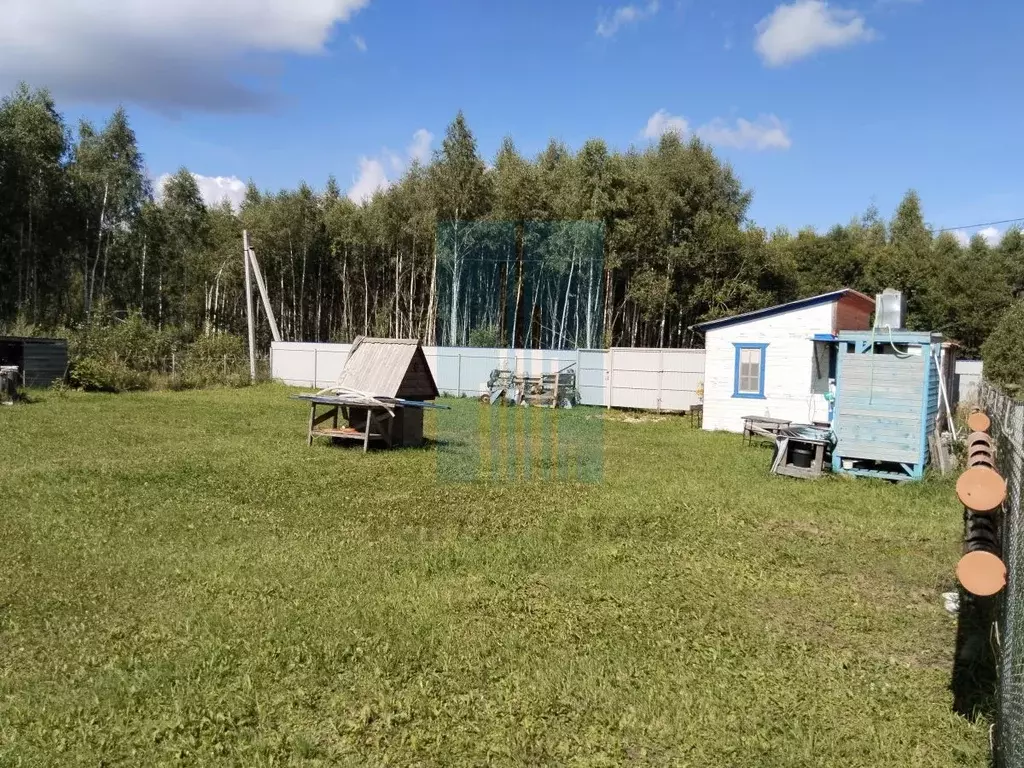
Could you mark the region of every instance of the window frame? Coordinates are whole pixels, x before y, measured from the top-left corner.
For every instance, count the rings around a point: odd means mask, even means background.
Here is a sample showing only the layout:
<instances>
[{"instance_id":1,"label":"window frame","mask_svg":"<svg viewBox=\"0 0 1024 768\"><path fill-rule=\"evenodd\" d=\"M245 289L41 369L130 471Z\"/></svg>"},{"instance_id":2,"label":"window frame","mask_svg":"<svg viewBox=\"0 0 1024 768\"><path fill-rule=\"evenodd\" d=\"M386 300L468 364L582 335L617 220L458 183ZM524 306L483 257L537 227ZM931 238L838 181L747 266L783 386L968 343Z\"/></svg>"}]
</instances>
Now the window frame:
<instances>
[{"instance_id":1,"label":"window frame","mask_svg":"<svg viewBox=\"0 0 1024 768\"><path fill-rule=\"evenodd\" d=\"M766 399L764 394L766 351L769 343L733 342L734 348L734 385L733 398L752 399ZM758 350L760 354L758 392L740 392L740 386L741 362L743 350Z\"/></svg>"}]
</instances>

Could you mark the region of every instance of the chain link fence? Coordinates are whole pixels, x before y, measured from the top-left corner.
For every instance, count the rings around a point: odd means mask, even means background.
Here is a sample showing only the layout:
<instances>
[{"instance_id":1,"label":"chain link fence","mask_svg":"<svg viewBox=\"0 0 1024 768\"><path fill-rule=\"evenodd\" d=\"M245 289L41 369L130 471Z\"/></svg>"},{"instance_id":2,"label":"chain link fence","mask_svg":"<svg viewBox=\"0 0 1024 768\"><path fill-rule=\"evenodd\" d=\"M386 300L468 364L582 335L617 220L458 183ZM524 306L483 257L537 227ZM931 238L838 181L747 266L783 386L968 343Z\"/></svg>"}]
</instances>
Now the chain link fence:
<instances>
[{"instance_id":1,"label":"chain link fence","mask_svg":"<svg viewBox=\"0 0 1024 768\"><path fill-rule=\"evenodd\" d=\"M978 391L979 406L991 419L991 433L996 443L998 471L1006 479L1008 492L1004 506L1002 540L1002 552L1007 571L1007 585L1002 594L997 618L998 640L998 680L994 742L994 764L1008 768L1024 768L1024 519L1021 515L1021 492L1024 485L1024 403L1014 400L984 381Z\"/></svg>"}]
</instances>

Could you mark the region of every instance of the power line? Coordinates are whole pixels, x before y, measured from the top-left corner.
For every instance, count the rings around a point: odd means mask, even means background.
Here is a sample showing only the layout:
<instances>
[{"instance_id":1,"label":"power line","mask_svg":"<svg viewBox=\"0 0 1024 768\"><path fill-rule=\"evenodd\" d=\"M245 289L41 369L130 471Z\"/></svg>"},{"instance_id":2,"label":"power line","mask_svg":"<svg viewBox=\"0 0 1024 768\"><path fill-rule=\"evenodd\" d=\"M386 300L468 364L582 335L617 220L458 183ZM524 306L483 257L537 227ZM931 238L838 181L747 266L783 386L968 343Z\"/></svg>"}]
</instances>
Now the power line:
<instances>
[{"instance_id":1,"label":"power line","mask_svg":"<svg viewBox=\"0 0 1024 768\"><path fill-rule=\"evenodd\" d=\"M972 229L980 227L992 226L1011 223L1017 223L1024 220L1024 216L1015 218L996 221L992 221L954 227L948 227L932 230L935 232L941 233L942 232L954 231L966 229Z\"/></svg>"}]
</instances>

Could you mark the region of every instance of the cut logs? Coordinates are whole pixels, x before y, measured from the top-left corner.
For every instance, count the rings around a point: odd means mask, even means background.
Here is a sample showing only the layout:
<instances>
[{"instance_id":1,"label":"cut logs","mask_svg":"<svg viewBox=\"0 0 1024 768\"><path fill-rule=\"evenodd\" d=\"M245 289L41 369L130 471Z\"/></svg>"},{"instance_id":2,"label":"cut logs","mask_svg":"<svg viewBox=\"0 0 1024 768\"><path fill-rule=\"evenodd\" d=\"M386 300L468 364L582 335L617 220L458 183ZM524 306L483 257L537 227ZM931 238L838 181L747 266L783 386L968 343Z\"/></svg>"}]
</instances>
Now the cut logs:
<instances>
[{"instance_id":1,"label":"cut logs","mask_svg":"<svg viewBox=\"0 0 1024 768\"><path fill-rule=\"evenodd\" d=\"M995 595L1006 586L1006 569L1005 565L999 556L985 551L978 551L966 554L960 559L957 568L957 577L964 589L973 595L985 597Z\"/></svg>"},{"instance_id":2,"label":"cut logs","mask_svg":"<svg viewBox=\"0 0 1024 768\"><path fill-rule=\"evenodd\" d=\"M973 432L987 433L992 425L988 415L981 411L974 411L969 416L967 420L967 427Z\"/></svg>"},{"instance_id":3,"label":"cut logs","mask_svg":"<svg viewBox=\"0 0 1024 768\"><path fill-rule=\"evenodd\" d=\"M999 509L1005 500L1007 492L1007 486L1005 481L992 466L992 464L979 462L968 468L959 478L956 485L957 496L967 509L977 514L989 514Z\"/></svg>"},{"instance_id":4,"label":"cut logs","mask_svg":"<svg viewBox=\"0 0 1024 768\"><path fill-rule=\"evenodd\" d=\"M957 566L957 578L965 590L973 595L985 597L994 595L1006 586L1007 571L1001 557L1001 510L1007 495L1007 484L997 470L995 445L988 431L992 425L989 417L981 411L975 411L968 417L968 426L972 431L967 438L967 467L956 483L956 493L964 508L964 553Z\"/></svg>"}]
</instances>

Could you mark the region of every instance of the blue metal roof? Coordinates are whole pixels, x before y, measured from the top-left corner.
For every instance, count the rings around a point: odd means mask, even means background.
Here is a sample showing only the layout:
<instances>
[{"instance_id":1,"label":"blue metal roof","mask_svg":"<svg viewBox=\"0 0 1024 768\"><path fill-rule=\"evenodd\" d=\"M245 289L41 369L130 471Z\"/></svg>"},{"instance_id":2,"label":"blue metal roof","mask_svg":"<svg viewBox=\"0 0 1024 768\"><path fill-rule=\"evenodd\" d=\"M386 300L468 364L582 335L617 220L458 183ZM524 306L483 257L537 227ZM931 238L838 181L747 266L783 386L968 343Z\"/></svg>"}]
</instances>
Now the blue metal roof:
<instances>
[{"instance_id":1,"label":"blue metal roof","mask_svg":"<svg viewBox=\"0 0 1024 768\"><path fill-rule=\"evenodd\" d=\"M711 320L696 324L690 327L697 330L705 331L735 324L763 318L824 303L829 303L837 301L847 294L858 296L874 305L874 300L859 292L849 288L845 288L823 294L733 316Z\"/></svg>"}]
</instances>

